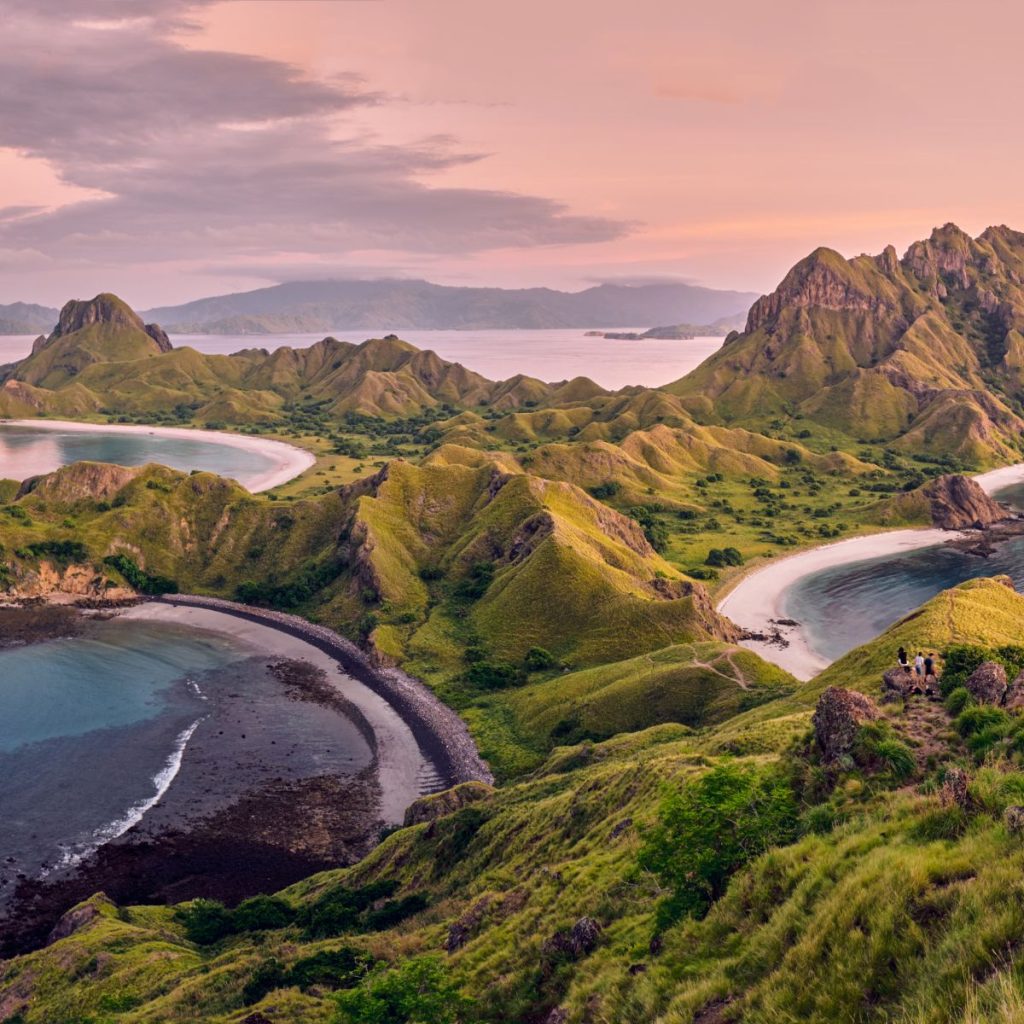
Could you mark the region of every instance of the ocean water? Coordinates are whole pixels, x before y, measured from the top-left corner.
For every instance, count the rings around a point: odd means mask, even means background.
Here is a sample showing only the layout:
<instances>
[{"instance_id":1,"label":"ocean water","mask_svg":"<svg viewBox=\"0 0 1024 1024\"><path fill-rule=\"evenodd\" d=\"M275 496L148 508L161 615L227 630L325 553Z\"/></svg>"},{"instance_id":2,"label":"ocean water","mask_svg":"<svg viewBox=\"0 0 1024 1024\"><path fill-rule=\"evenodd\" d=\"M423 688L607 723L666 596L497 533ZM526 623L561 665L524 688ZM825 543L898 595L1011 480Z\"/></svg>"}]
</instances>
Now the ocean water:
<instances>
[{"instance_id":1,"label":"ocean water","mask_svg":"<svg viewBox=\"0 0 1024 1024\"><path fill-rule=\"evenodd\" d=\"M84 432L14 426L0 423L0 478L20 480L48 472L77 461L95 461L133 467L152 462L185 471L202 470L233 478L246 487L276 466L275 460L259 452L215 442L164 437L136 432Z\"/></svg>"},{"instance_id":2,"label":"ocean water","mask_svg":"<svg viewBox=\"0 0 1024 1024\"><path fill-rule=\"evenodd\" d=\"M155 818L166 828L180 824L183 816L217 810L265 779L350 774L370 764L373 754L355 726L338 711L289 697L267 668L267 657L230 635L161 622L113 619L89 622L82 636L0 651L0 902L12 893L18 877L39 878L74 865L98 847ZM188 770L189 765L206 765L203 771Z\"/></svg>"},{"instance_id":3,"label":"ocean water","mask_svg":"<svg viewBox=\"0 0 1024 1024\"><path fill-rule=\"evenodd\" d=\"M188 346L209 354L228 354L246 348L308 347L329 333L340 340L358 342L392 333L421 348L433 350L444 359L460 363L490 379L505 379L520 373L553 382L585 375L609 390L631 385L658 386L669 383L689 372L721 346L722 337L706 337L683 341L654 340L620 341L585 336L584 328L540 330L395 330L385 327L378 330L340 330L329 332L271 335L171 335L175 346ZM0 364L16 361L30 353L32 336L0 336Z\"/></svg>"},{"instance_id":4,"label":"ocean water","mask_svg":"<svg viewBox=\"0 0 1024 1024\"><path fill-rule=\"evenodd\" d=\"M782 597L783 614L801 623L812 649L832 661L875 637L905 615L944 590L971 579L1008 574L1018 589L1024 589L1024 535L998 544L994 553L985 558L941 545L902 554L864 560L823 570L797 581ZM1024 509L1024 485L1015 485L996 493L995 497L1019 510Z\"/></svg>"}]
</instances>

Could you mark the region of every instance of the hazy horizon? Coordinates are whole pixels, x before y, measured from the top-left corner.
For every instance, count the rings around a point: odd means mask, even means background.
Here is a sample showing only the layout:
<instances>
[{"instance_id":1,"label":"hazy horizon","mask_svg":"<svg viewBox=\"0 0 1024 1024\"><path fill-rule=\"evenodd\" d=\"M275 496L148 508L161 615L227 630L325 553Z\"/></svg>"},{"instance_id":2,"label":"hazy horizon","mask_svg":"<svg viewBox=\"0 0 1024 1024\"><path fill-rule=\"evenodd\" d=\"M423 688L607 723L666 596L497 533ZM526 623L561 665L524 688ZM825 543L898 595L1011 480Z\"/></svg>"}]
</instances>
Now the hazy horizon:
<instances>
[{"instance_id":1,"label":"hazy horizon","mask_svg":"<svg viewBox=\"0 0 1024 1024\"><path fill-rule=\"evenodd\" d=\"M976 12L1001 28L984 39L959 31L951 2L845 6L788 2L768 8L742 0L707 7L645 0L626 9L607 0L520 4L516 16L466 0L359 2L257 0L0 0L5 26L4 117L0 122L0 299L49 305L111 289L142 309L296 280L414 278L451 286L546 287L576 292L597 283L663 279L752 292L769 292L792 264L820 244L850 255L906 245L949 220L975 235L990 224L1024 224L1024 205L1013 173L1020 143L1011 131L1020 70L1014 50L1024 13L983 0ZM955 87L934 92L946 69L955 69Z\"/></svg>"}]
</instances>

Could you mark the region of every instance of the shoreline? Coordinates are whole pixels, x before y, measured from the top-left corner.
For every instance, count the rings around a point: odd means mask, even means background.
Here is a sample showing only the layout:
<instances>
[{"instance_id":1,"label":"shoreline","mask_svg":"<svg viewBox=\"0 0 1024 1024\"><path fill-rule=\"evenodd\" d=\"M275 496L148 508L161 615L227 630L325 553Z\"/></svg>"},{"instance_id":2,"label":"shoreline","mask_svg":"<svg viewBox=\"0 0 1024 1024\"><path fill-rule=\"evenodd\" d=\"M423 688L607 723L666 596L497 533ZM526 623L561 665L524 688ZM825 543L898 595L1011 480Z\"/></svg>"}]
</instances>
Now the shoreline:
<instances>
[{"instance_id":1,"label":"shoreline","mask_svg":"<svg viewBox=\"0 0 1024 1024\"><path fill-rule=\"evenodd\" d=\"M799 680L806 682L833 662L815 651L801 626L779 626L777 620L785 617L784 599L791 587L805 577L821 570L953 542L966 536L965 532L931 527L881 531L816 546L769 563L741 577L716 604L716 609L742 629L754 633L780 633L787 646L766 640L744 639L741 644L794 675ZM987 471L972 478L989 496L1024 480L1024 462Z\"/></svg>"},{"instance_id":2,"label":"shoreline","mask_svg":"<svg viewBox=\"0 0 1024 1024\"><path fill-rule=\"evenodd\" d=\"M316 464L316 458L313 453L283 441L224 431L205 430L197 428L153 426L134 424L93 424L80 421L52 420L2 419L0 425L40 430L91 433L123 433L146 434L173 440L188 440L237 448L268 458L274 465L250 480L246 487L251 493L260 493L290 481Z\"/></svg>"},{"instance_id":3,"label":"shoreline","mask_svg":"<svg viewBox=\"0 0 1024 1024\"><path fill-rule=\"evenodd\" d=\"M386 706L402 724L430 762L446 788L467 781L494 782L493 775L481 757L465 723L458 714L442 702L425 684L397 668L375 666L357 645L328 628L286 613L244 605L222 599L192 595L166 595L140 603L125 613L129 618L154 617L179 622L189 619L161 614L160 609L182 609L195 616L196 611L234 617L300 641L320 652ZM343 695L358 706L375 730L384 723L378 706L368 708L346 691ZM192 618L199 629L201 618Z\"/></svg>"}]
</instances>

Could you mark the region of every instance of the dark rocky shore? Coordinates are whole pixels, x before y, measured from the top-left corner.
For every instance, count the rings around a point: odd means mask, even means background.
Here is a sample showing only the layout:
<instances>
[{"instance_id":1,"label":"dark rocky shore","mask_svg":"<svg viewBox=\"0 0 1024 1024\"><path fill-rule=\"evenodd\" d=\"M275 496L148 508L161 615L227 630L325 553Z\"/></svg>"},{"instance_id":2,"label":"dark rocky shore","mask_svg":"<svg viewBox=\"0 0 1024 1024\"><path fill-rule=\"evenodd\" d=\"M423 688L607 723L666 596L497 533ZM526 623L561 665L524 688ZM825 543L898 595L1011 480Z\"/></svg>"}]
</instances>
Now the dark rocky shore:
<instances>
[{"instance_id":1,"label":"dark rocky shore","mask_svg":"<svg viewBox=\"0 0 1024 1024\"><path fill-rule=\"evenodd\" d=\"M494 782L493 775L480 756L463 720L420 681L395 668L375 666L359 647L328 628L285 613L257 608L220 599L187 595L169 595L154 599L158 602L209 609L270 626L306 641L336 659L346 671L387 701L401 716L449 786L468 781Z\"/></svg>"}]
</instances>

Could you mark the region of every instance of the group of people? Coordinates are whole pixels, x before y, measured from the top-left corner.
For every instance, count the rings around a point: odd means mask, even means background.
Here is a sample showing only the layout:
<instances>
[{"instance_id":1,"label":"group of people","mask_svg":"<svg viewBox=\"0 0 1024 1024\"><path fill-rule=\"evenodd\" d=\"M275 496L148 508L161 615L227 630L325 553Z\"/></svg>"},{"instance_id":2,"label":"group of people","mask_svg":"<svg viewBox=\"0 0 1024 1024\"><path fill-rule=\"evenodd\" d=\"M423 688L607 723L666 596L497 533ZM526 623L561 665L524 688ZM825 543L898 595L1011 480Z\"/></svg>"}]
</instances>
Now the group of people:
<instances>
[{"instance_id":1,"label":"group of people","mask_svg":"<svg viewBox=\"0 0 1024 1024\"><path fill-rule=\"evenodd\" d=\"M918 651L914 659L912 669L908 653L904 647L900 646L897 653L899 665L909 674L913 670L918 686L914 688L916 692L923 692L926 696L931 697L935 695L937 691L936 657L933 651L926 656L922 651Z\"/></svg>"}]
</instances>

